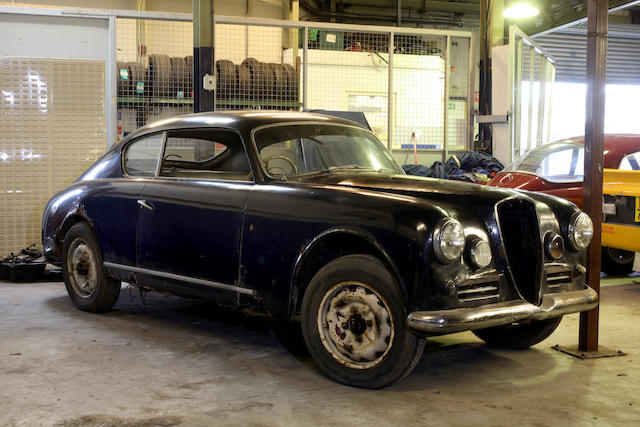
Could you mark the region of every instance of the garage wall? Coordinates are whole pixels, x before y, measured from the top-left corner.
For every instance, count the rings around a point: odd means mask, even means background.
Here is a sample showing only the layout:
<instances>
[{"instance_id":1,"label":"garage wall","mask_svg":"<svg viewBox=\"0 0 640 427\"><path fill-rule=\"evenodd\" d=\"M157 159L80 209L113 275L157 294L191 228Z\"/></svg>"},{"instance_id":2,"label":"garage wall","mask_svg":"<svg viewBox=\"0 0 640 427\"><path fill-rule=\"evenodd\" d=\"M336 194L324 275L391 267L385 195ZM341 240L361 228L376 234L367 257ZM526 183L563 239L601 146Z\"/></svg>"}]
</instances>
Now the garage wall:
<instances>
[{"instance_id":1,"label":"garage wall","mask_svg":"<svg viewBox=\"0 0 640 427\"><path fill-rule=\"evenodd\" d=\"M0 256L17 251L31 243L40 244L40 234L42 213L47 200L55 193L68 185L100 155L104 152L106 146L105 89L105 56L107 52L108 26L106 20L46 16L0 14L0 198Z\"/></svg>"}]
</instances>

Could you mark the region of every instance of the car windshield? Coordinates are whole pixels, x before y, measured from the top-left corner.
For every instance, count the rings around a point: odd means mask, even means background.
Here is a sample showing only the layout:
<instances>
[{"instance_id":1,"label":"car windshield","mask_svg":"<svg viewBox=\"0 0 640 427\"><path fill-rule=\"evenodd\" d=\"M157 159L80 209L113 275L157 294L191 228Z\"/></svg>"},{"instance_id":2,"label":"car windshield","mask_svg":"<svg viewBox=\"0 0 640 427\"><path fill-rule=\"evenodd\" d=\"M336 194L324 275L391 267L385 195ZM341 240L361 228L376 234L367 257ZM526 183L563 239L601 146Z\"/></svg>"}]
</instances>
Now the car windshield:
<instances>
[{"instance_id":1,"label":"car windshield","mask_svg":"<svg viewBox=\"0 0 640 427\"><path fill-rule=\"evenodd\" d=\"M505 168L505 171L525 172L535 174L549 181L556 182L565 182L582 181L584 178L584 148L582 144L571 141L563 141L540 146L533 149L522 156Z\"/></svg>"},{"instance_id":2,"label":"car windshield","mask_svg":"<svg viewBox=\"0 0 640 427\"><path fill-rule=\"evenodd\" d=\"M366 130L351 126L323 124L295 124L265 127L255 132L254 139L266 173L270 176L280 178L304 174L322 172L331 172L339 170L358 170L392 174L405 174L391 154L375 136Z\"/></svg>"}]
</instances>

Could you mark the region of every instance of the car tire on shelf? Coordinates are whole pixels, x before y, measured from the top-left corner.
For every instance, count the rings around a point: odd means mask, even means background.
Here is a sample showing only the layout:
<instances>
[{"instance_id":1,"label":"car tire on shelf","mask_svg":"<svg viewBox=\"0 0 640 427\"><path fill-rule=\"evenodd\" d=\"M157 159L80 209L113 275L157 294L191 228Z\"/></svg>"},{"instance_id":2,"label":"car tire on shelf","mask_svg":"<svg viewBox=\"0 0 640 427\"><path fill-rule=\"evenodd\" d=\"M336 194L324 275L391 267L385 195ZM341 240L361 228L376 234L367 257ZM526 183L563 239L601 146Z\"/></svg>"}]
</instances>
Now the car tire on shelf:
<instances>
[{"instance_id":1,"label":"car tire on shelf","mask_svg":"<svg viewBox=\"0 0 640 427\"><path fill-rule=\"evenodd\" d=\"M602 271L610 275L627 275L633 271L633 266L635 254L634 252L602 246L602 251L601 259L602 267Z\"/></svg>"},{"instance_id":2,"label":"car tire on shelf","mask_svg":"<svg viewBox=\"0 0 640 427\"><path fill-rule=\"evenodd\" d=\"M264 99L268 99L270 100L274 98L274 94L275 78L274 72L270 64L266 63L260 63L264 73L264 84L265 84L263 92Z\"/></svg>"},{"instance_id":3,"label":"car tire on shelf","mask_svg":"<svg viewBox=\"0 0 640 427\"><path fill-rule=\"evenodd\" d=\"M396 281L381 261L370 255L348 255L333 260L317 272L304 293L301 309L301 323L303 335L310 354L324 374L335 381L352 386L367 388L379 388L387 386L409 374L414 368L423 353L425 340L409 332L405 327L406 313Z\"/></svg>"},{"instance_id":4,"label":"car tire on shelf","mask_svg":"<svg viewBox=\"0 0 640 427\"><path fill-rule=\"evenodd\" d=\"M235 66L232 61L226 60L216 60L217 82L217 87L220 98L232 98L236 91L236 87L237 83Z\"/></svg>"},{"instance_id":5,"label":"car tire on shelf","mask_svg":"<svg viewBox=\"0 0 640 427\"><path fill-rule=\"evenodd\" d=\"M245 99L249 98L251 89L251 75L249 70L246 66L242 65L236 65L235 67L237 82L237 87L238 89L237 94L238 98Z\"/></svg>"},{"instance_id":6,"label":"car tire on shelf","mask_svg":"<svg viewBox=\"0 0 640 427\"><path fill-rule=\"evenodd\" d=\"M184 90L185 82L187 78L187 67L184 58L180 57L171 57L170 60L171 72L170 93L169 97L178 97L178 93L182 91L182 96L185 97L186 95Z\"/></svg>"},{"instance_id":7,"label":"car tire on shelf","mask_svg":"<svg viewBox=\"0 0 640 427\"><path fill-rule=\"evenodd\" d=\"M143 86L142 93L137 93L137 88L138 82L142 82L144 85L145 77L145 69L143 64L136 62L128 62L127 66L129 77L128 96L133 97L142 96L146 90Z\"/></svg>"},{"instance_id":8,"label":"car tire on shelf","mask_svg":"<svg viewBox=\"0 0 640 427\"><path fill-rule=\"evenodd\" d=\"M296 70L292 65L288 64L283 64L283 68L287 79L287 95L286 99L289 101L298 101L299 95L299 83L298 74Z\"/></svg>"},{"instance_id":9,"label":"car tire on shelf","mask_svg":"<svg viewBox=\"0 0 640 427\"><path fill-rule=\"evenodd\" d=\"M279 101L283 101L287 99L287 78L282 64L274 63L269 64L273 74L274 78L274 84L273 95L274 99Z\"/></svg>"},{"instance_id":10,"label":"car tire on shelf","mask_svg":"<svg viewBox=\"0 0 640 427\"><path fill-rule=\"evenodd\" d=\"M118 84L118 96L121 97L127 96L129 89L129 83L130 83L127 65L125 62L118 61L117 64L116 77ZM126 77L125 79L121 70L125 70Z\"/></svg>"},{"instance_id":11,"label":"car tire on shelf","mask_svg":"<svg viewBox=\"0 0 640 427\"><path fill-rule=\"evenodd\" d=\"M542 341L550 336L558 326L562 319L562 315L560 317L518 324L511 324L497 327L475 330L472 331L476 336L488 344L498 347L513 349L522 349L530 347Z\"/></svg>"},{"instance_id":12,"label":"car tire on shelf","mask_svg":"<svg viewBox=\"0 0 640 427\"><path fill-rule=\"evenodd\" d=\"M62 259L63 263L62 270L65 286L73 303L82 310L92 312L104 312L110 310L115 303L119 295L121 286L119 281L107 277L104 272L102 255L98 242L92 229L87 223L81 222L72 226L65 235L63 245Z\"/></svg>"},{"instance_id":13,"label":"car tire on shelf","mask_svg":"<svg viewBox=\"0 0 640 427\"><path fill-rule=\"evenodd\" d=\"M147 71L147 84L153 97L163 97L170 96L169 91L169 87L171 79L171 67L168 55L162 54L153 54L149 56L149 65Z\"/></svg>"},{"instance_id":14,"label":"car tire on shelf","mask_svg":"<svg viewBox=\"0 0 640 427\"><path fill-rule=\"evenodd\" d=\"M184 58L186 66L186 80L184 88L185 93L187 97L192 97L191 91L193 90L193 56L192 55L186 56Z\"/></svg>"}]
</instances>

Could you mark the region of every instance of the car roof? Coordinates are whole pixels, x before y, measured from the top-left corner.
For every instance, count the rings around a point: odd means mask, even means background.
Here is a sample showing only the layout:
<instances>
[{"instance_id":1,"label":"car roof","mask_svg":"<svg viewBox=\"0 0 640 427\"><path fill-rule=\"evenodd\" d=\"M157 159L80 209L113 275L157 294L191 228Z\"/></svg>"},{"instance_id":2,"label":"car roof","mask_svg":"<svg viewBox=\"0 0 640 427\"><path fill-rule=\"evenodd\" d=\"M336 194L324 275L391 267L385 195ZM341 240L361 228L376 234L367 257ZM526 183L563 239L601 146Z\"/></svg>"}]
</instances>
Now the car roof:
<instances>
[{"instance_id":1,"label":"car roof","mask_svg":"<svg viewBox=\"0 0 640 427\"><path fill-rule=\"evenodd\" d=\"M363 128L360 124L348 120L322 114L306 112L284 111L244 110L242 111L207 112L182 115L152 122L138 129L127 136L127 140L149 133L168 130L211 127L235 129L241 132L251 130L260 126L278 123L315 122L356 126Z\"/></svg>"}]
</instances>

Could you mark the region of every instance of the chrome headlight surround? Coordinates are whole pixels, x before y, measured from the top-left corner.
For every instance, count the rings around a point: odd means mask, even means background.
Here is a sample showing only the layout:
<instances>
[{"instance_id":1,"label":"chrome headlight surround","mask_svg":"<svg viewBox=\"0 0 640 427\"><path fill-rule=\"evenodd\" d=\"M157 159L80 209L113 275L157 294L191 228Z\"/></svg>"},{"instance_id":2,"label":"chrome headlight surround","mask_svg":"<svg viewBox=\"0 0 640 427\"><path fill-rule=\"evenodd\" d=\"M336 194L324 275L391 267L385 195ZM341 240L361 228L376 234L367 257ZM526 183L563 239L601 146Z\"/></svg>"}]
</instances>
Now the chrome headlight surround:
<instances>
[{"instance_id":1,"label":"chrome headlight surround","mask_svg":"<svg viewBox=\"0 0 640 427\"><path fill-rule=\"evenodd\" d=\"M576 250L580 251L586 249L591 241L594 232L592 220L590 218L585 212L578 212L572 216L568 229L568 236L572 247Z\"/></svg>"},{"instance_id":2,"label":"chrome headlight surround","mask_svg":"<svg viewBox=\"0 0 640 427\"><path fill-rule=\"evenodd\" d=\"M468 254L469 258L473 265L477 268L482 268L486 267L491 263L492 259L491 248L488 242L482 239L475 239L470 245Z\"/></svg>"},{"instance_id":3,"label":"chrome headlight surround","mask_svg":"<svg viewBox=\"0 0 640 427\"><path fill-rule=\"evenodd\" d=\"M451 218L445 218L439 222L434 231L433 238L433 245L435 254L439 261L443 263L450 263L458 260L464 251L465 243L465 238L464 229L459 221Z\"/></svg>"},{"instance_id":4,"label":"chrome headlight surround","mask_svg":"<svg viewBox=\"0 0 640 427\"><path fill-rule=\"evenodd\" d=\"M558 233L548 232L545 238L545 247L547 255L552 259L556 260L561 258L564 254L564 239Z\"/></svg>"}]
</instances>

